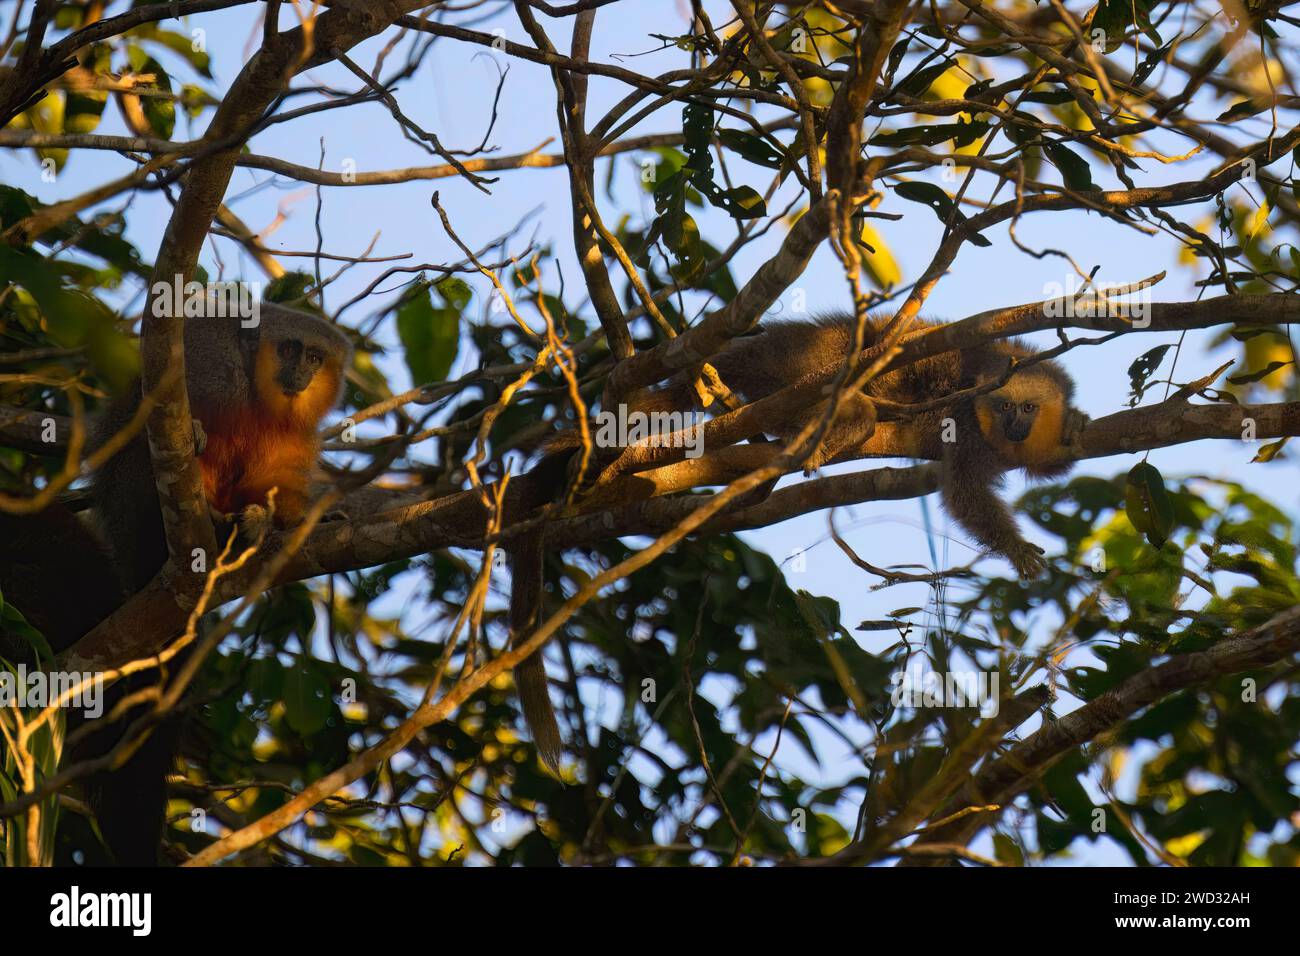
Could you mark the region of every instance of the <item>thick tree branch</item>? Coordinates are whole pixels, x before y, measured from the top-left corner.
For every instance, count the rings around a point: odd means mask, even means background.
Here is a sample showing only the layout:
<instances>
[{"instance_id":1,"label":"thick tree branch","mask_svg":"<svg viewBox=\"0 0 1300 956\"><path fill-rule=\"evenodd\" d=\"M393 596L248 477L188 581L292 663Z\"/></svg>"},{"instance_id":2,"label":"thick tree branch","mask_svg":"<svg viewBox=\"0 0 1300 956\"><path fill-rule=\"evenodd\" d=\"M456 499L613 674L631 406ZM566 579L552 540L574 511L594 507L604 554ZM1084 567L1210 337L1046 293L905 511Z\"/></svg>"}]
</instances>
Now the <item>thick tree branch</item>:
<instances>
[{"instance_id":1,"label":"thick tree branch","mask_svg":"<svg viewBox=\"0 0 1300 956\"><path fill-rule=\"evenodd\" d=\"M1172 694L1211 683L1226 676L1269 667L1300 652L1300 607L1287 610L1262 625L1235 636L1225 637L1208 650L1179 655L1130 678L1076 710L1056 720L1043 722L1042 727L1002 756L987 763L939 814L940 818L960 812L965 806L994 803L1004 805L1032 784L1058 758ZM986 823L986 819L975 813L923 833L917 844L952 843L965 846ZM850 846L833 858L838 862L851 862L860 857L862 846Z\"/></svg>"},{"instance_id":2,"label":"thick tree branch","mask_svg":"<svg viewBox=\"0 0 1300 956\"><path fill-rule=\"evenodd\" d=\"M326 523L315 531L286 567L278 583L370 567L450 546L485 548L490 517L477 491L470 490L429 501L408 504L355 521ZM665 533L700 505L698 497L652 498L648 495L731 481L757 467L770 468L776 464L780 446L756 445L729 447L660 475L652 472L628 476L597 501L592 513L548 522L548 541L555 546L579 546L624 536ZM1300 403L1252 406L1227 404L1192 406L1178 399L1122 412L1089 423L1074 450L1074 458L1102 457L1209 438L1242 441L1243 420L1252 419L1257 439L1300 435ZM938 489L938 471L934 465L907 469L877 469L804 483L779 491L757 506L741 501L733 513L721 512L692 533L707 534L761 527L828 507L925 495ZM163 615L156 599L140 596L81 640L68 654L67 670L114 666L155 651L167 642L148 623L182 626L185 615L180 606ZM517 524L550 498L548 489L525 474L512 480L505 496L506 528L518 531ZM216 590L221 603L242 595L250 573L230 575ZM874 447L872 456L897 456L903 449ZM779 473L798 471L798 464L788 460ZM266 553L274 553L278 537L268 543ZM634 501L612 508L613 501Z\"/></svg>"},{"instance_id":3,"label":"thick tree branch","mask_svg":"<svg viewBox=\"0 0 1300 956\"><path fill-rule=\"evenodd\" d=\"M0 404L0 446L17 449L26 453L60 458L66 450L68 438L71 433L71 419L61 415ZM54 440L48 442L43 439L52 433Z\"/></svg>"},{"instance_id":4,"label":"thick tree branch","mask_svg":"<svg viewBox=\"0 0 1300 956\"><path fill-rule=\"evenodd\" d=\"M594 157L589 149L585 123L587 82L580 74L570 74L556 64L551 71L556 94L557 123L561 134L570 181L570 199L574 248L591 300L611 352L617 361L633 355L633 346L628 326L604 260L604 253L596 227L597 211L594 207ZM554 54L554 47L526 3L518 2L514 5L520 20L539 50ZM575 23L572 61L586 61L591 36L593 12L583 12Z\"/></svg>"}]
</instances>

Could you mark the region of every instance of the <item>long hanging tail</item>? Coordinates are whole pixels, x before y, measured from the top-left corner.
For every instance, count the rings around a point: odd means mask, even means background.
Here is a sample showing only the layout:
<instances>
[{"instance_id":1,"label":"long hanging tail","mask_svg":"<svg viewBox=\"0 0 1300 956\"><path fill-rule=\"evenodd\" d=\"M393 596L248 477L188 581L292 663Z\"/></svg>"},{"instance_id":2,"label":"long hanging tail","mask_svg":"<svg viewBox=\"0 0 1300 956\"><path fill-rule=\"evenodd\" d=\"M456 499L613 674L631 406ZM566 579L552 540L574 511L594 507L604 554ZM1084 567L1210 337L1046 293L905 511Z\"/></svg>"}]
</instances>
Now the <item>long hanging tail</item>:
<instances>
[{"instance_id":1,"label":"long hanging tail","mask_svg":"<svg viewBox=\"0 0 1300 956\"><path fill-rule=\"evenodd\" d=\"M511 575L510 624L510 647L517 647L531 635L540 621L543 593L543 535L538 529L521 536L510 552ZM564 745L550 696L543 655L540 648L514 668L514 675L519 701L525 720L542 760L553 770L558 768Z\"/></svg>"}]
</instances>

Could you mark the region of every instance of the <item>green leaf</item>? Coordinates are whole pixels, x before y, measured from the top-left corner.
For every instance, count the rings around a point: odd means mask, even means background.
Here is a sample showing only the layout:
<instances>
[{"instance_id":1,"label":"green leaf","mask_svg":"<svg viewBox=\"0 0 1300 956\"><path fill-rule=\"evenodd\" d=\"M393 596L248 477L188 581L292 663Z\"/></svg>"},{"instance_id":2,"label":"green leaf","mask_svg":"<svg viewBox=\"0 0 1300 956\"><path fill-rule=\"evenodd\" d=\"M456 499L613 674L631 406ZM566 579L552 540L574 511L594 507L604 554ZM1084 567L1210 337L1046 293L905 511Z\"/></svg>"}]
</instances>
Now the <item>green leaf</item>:
<instances>
[{"instance_id":1,"label":"green leaf","mask_svg":"<svg viewBox=\"0 0 1300 956\"><path fill-rule=\"evenodd\" d=\"M899 618L913 615L922 612L924 608L917 606L912 606L908 607L900 608L888 612L890 617L895 618Z\"/></svg>"},{"instance_id":2,"label":"green leaf","mask_svg":"<svg viewBox=\"0 0 1300 956\"><path fill-rule=\"evenodd\" d=\"M263 296L265 301L290 305L296 308L313 309L307 297L315 282L314 276L308 273L299 271L290 271L273 280L266 286Z\"/></svg>"},{"instance_id":3,"label":"green leaf","mask_svg":"<svg viewBox=\"0 0 1300 956\"><path fill-rule=\"evenodd\" d=\"M1075 191L1091 191L1096 189L1091 179L1089 164L1083 159L1060 143L1046 144L1044 148L1049 159L1059 170L1066 186Z\"/></svg>"},{"instance_id":4,"label":"green leaf","mask_svg":"<svg viewBox=\"0 0 1300 956\"><path fill-rule=\"evenodd\" d=\"M1031 114L1019 111L1014 111L1011 116L1011 120L1003 127L1006 135L1019 146L1025 146L1031 143L1041 135L1041 122Z\"/></svg>"},{"instance_id":5,"label":"green leaf","mask_svg":"<svg viewBox=\"0 0 1300 956\"><path fill-rule=\"evenodd\" d=\"M1173 345L1165 344L1149 350L1133 362L1128 369L1128 373L1130 380L1131 395L1140 398L1144 393L1146 384L1159 366L1164 356Z\"/></svg>"},{"instance_id":6,"label":"green leaf","mask_svg":"<svg viewBox=\"0 0 1300 956\"><path fill-rule=\"evenodd\" d=\"M1218 122L1231 122L1252 116L1269 108L1269 100L1261 98L1243 100L1236 103L1217 117Z\"/></svg>"},{"instance_id":7,"label":"green leaf","mask_svg":"<svg viewBox=\"0 0 1300 956\"><path fill-rule=\"evenodd\" d=\"M0 244L0 285L9 280L25 288L36 302L55 341L65 347L85 347L92 365L114 389L121 389L138 375L139 351L118 329L113 315L103 302L79 289L66 287L57 260L46 260L28 250L20 250Z\"/></svg>"},{"instance_id":8,"label":"green leaf","mask_svg":"<svg viewBox=\"0 0 1300 956\"><path fill-rule=\"evenodd\" d=\"M670 249L683 260L694 260L700 244L700 234L698 226L692 216L685 212L684 206L670 212L664 219L663 238Z\"/></svg>"},{"instance_id":9,"label":"green leaf","mask_svg":"<svg viewBox=\"0 0 1300 956\"><path fill-rule=\"evenodd\" d=\"M1022 849L1007 835L999 833L993 836L995 854L995 858L1004 865L1020 867L1024 867L1024 858Z\"/></svg>"},{"instance_id":10,"label":"green leaf","mask_svg":"<svg viewBox=\"0 0 1300 956\"><path fill-rule=\"evenodd\" d=\"M896 91L910 96L918 97L922 94L944 73L952 66L954 61L945 58L943 61L924 68L914 73L906 79L898 87Z\"/></svg>"},{"instance_id":11,"label":"green leaf","mask_svg":"<svg viewBox=\"0 0 1300 956\"><path fill-rule=\"evenodd\" d=\"M720 129L717 135L724 146L754 164L771 168L780 168L785 158L785 154L775 149L764 139L751 133L735 129Z\"/></svg>"},{"instance_id":12,"label":"green leaf","mask_svg":"<svg viewBox=\"0 0 1300 956\"><path fill-rule=\"evenodd\" d=\"M1151 22L1150 15L1155 0L1100 0L1090 25L1091 30L1102 29L1105 34L1106 52L1112 52L1120 46L1130 25L1135 25L1157 46L1163 45L1163 40Z\"/></svg>"},{"instance_id":13,"label":"green leaf","mask_svg":"<svg viewBox=\"0 0 1300 956\"><path fill-rule=\"evenodd\" d=\"M1127 474L1125 490L1126 513L1133 527L1146 536L1149 543L1157 549L1162 548L1174 526L1174 511L1160 472L1148 462L1140 462Z\"/></svg>"},{"instance_id":14,"label":"green leaf","mask_svg":"<svg viewBox=\"0 0 1300 956\"><path fill-rule=\"evenodd\" d=\"M36 650L39 659L43 662L53 659L54 653L43 634L29 623L19 609L5 602L0 592L0 632L20 639L28 643Z\"/></svg>"},{"instance_id":15,"label":"green leaf","mask_svg":"<svg viewBox=\"0 0 1300 956\"><path fill-rule=\"evenodd\" d=\"M143 96L139 98L144 115L155 134L164 139L170 139L175 126L175 102L169 98ZM153 73L155 78L151 86L142 88L171 92L173 88L169 74L153 57L145 57L136 68L137 73Z\"/></svg>"},{"instance_id":16,"label":"green leaf","mask_svg":"<svg viewBox=\"0 0 1300 956\"><path fill-rule=\"evenodd\" d=\"M158 29L154 23L142 28L138 28L131 33L149 39L164 46L184 59L196 70L208 79L212 78L209 55L205 52L194 50L194 42L191 37L180 33Z\"/></svg>"},{"instance_id":17,"label":"green leaf","mask_svg":"<svg viewBox=\"0 0 1300 956\"><path fill-rule=\"evenodd\" d=\"M903 198L929 206L940 220L946 224L955 209L952 199L940 188L934 184L921 181L911 181L898 184L894 191ZM972 244L982 247L987 247L992 244L987 238L977 233L972 233L967 237ZM954 219L957 224L966 222L966 217L958 211Z\"/></svg>"},{"instance_id":18,"label":"green leaf","mask_svg":"<svg viewBox=\"0 0 1300 956\"><path fill-rule=\"evenodd\" d=\"M759 218L766 215L766 205L761 195L751 187L743 184L729 190L721 191L715 196L705 193L714 205L725 210L734 218L739 220Z\"/></svg>"},{"instance_id":19,"label":"green leaf","mask_svg":"<svg viewBox=\"0 0 1300 956\"><path fill-rule=\"evenodd\" d=\"M897 70L911 43L912 36L905 36L897 42L891 50L888 56L886 71L887 75L893 75Z\"/></svg>"},{"instance_id":20,"label":"green leaf","mask_svg":"<svg viewBox=\"0 0 1300 956\"><path fill-rule=\"evenodd\" d=\"M1135 70L1130 82L1134 85L1139 85L1144 82L1165 59L1168 56L1172 43L1160 47L1154 50L1146 56Z\"/></svg>"},{"instance_id":21,"label":"green leaf","mask_svg":"<svg viewBox=\"0 0 1300 956\"><path fill-rule=\"evenodd\" d=\"M410 296L398 307L396 315L397 330L404 348L406 362L414 383L418 385L443 381L451 368L458 350L460 310L435 306L427 284Z\"/></svg>"},{"instance_id":22,"label":"green leaf","mask_svg":"<svg viewBox=\"0 0 1300 956\"><path fill-rule=\"evenodd\" d=\"M1032 102L1057 105L1074 102L1074 95L1068 90L1046 90L1042 91L1032 91L1026 94L1021 98L1021 102Z\"/></svg>"},{"instance_id":23,"label":"green leaf","mask_svg":"<svg viewBox=\"0 0 1300 956\"><path fill-rule=\"evenodd\" d=\"M127 224L121 214L98 212L89 223L76 216L71 216L36 237L36 242L47 245L73 246L101 259L122 273L133 273L147 280L152 270L141 262L139 251L122 237ZM45 206L23 190L0 184L0 230L6 229Z\"/></svg>"},{"instance_id":24,"label":"green leaf","mask_svg":"<svg viewBox=\"0 0 1300 956\"><path fill-rule=\"evenodd\" d=\"M60 134L64 132L64 107L67 99L63 93L56 91L36 102L31 108L25 111L23 115L32 129L39 133ZM68 148L37 147L35 151L42 160L52 160L57 171L63 169L68 157Z\"/></svg>"},{"instance_id":25,"label":"green leaf","mask_svg":"<svg viewBox=\"0 0 1300 956\"><path fill-rule=\"evenodd\" d=\"M31 215L37 202L31 195L16 187L0 184L0 229L7 229L15 223Z\"/></svg>"},{"instance_id":26,"label":"green leaf","mask_svg":"<svg viewBox=\"0 0 1300 956\"><path fill-rule=\"evenodd\" d=\"M687 185L689 172L684 166L655 187L654 196L656 209L659 214L652 224L646 238L646 246L661 238L682 264L695 262L700 246L699 231L692 217L686 211Z\"/></svg>"},{"instance_id":27,"label":"green leaf","mask_svg":"<svg viewBox=\"0 0 1300 956\"><path fill-rule=\"evenodd\" d=\"M650 181L643 181L643 188L647 191L653 192L679 171L685 164L687 158L684 153L676 149L668 147L663 147L652 150L659 158L655 165L655 172L654 179Z\"/></svg>"},{"instance_id":28,"label":"green leaf","mask_svg":"<svg viewBox=\"0 0 1300 956\"><path fill-rule=\"evenodd\" d=\"M1278 457L1290 439L1291 438L1287 437L1274 442L1263 445L1252 459L1250 463L1265 463L1273 460Z\"/></svg>"},{"instance_id":29,"label":"green leaf","mask_svg":"<svg viewBox=\"0 0 1300 956\"><path fill-rule=\"evenodd\" d=\"M317 668L306 662L300 662L285 672L283 690L286 722L296 731L305 736L309 736L323 729L333 710L333 705L327 681Z\"/></svg>"},{"instance_id":30,"label":"green leaf","mask_svg":"<svg viewBox=\"0 0 1300 956\"><path fill-rule=\"evenodd\" d=\"M930 206L941 220L946 222L953 210L953 202L946 192L939 187L931 183L920 181L911 181L898 184L895 188L895 193L905 199Z\"/></svg>"},{"instance_id":31,"label":"green leaf","mask_svg":"<svg viewBox=\"0 0 1300 956\"><path fill-rule=\"evenodd\" d=\"M275 646L282 646L289 637L296 637L303 641L309 641L316 623L316 611L310 590L300 582L266 594L262 600L259 627L263 639Z\"/></svg>"},{"instance_id":32,"label":"green leaf","mask_svg":"<svg viewBox=\"0 0 1300 956\"><path fill-rule=\"evenodd\" d=\"M1292 360L1271 362L1266 368L1253 372L1227 378L1229 384L1238 385L1252 384L1259 381L1280 369L1293 364Z\"/></svg>"},{"instance_id":33,"label":"green leaf","mask_svg":"<svg viewBox=\"0 0 1300 956\"><path fill-rule=\"evenodd\" d=\"M93 132L99 123L106 104L108 95L106 91L71 91L67 93L64 110L64 132L76 134L84 134Z\"/></svg>"},{"instance_id":34,"label":"green leaf","mask_svg":"<svg viewBox=\"0 0 1300 956\"><path fill-rule=\"evenodd\" d=\"M1245 342L1264 334L1270 334L1285 340L1286 336L1276 329L1268 328L1235 328L1229 333L1234 340Z\"/></svg>"},{"instance_id":35,"label":"green leaf","mask_svg":"<svg viewBox=\"0 0 1300 956\"><path fill-rule=\"evenodd\" d=\"M987 132L989 123L985 121L962 122L957 123L906 127L900 130L883 132L873 137L870 144L881 146L900 146L918 143L931 146L953 139L958 148L966 146Z\"/></svg>"},{"instance_id":36,"label":"green leaf","mask_svg":"<svg viewBox=\"0 0 1300 956\"><path fill-rule=\"evenodd\" d=\"M712 160L709 148L713 134L714 120L714 112L711 107L700 103L688 102L683 106L683 129L685 150L688 156L687 166L700 172L711 174L712 168Z\"/></svg>"},{"instance_id":37,"label":"green leaf","mask_svg":"<svg viewBox=\"0 0 1300 956\"><path fill-rule=\"evenodd\" d=\"M1002 57L1018 49L1018 44L1001 44L997 45L986 46L976 49L970 49L965 52L972 56L979 57Z\"/></svg>"},{"instance_id":38,"label":"green leaf","mask_svg":"<svg viewBox=\"0 0 1300 956\"><path fill-rule=\"evenodd\" d=\"M472 297L472 289L464 280L456 276L449 275L437 280L434 286L448 307L461 312L467 307Z\"/></svg>"}]
</instances>

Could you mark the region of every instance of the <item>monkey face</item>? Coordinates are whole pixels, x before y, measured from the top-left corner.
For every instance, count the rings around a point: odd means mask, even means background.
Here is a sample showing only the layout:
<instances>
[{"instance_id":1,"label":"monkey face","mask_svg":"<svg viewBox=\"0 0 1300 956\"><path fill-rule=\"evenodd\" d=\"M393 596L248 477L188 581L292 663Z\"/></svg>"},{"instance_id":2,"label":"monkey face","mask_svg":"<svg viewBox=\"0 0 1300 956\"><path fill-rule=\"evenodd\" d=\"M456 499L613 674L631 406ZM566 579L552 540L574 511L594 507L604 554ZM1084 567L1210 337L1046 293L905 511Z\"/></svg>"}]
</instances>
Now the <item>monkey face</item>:
<instances>
[{"instance_id":1,"label":"monkey face","mask_svg":"<svg viewBox=\"0 0 1300 956\"><path fill-rule=\"evenodd\" d=\"M975 399L975 409L981 431L986 441L1010 464L1026 466L1051 457L1059 443L1061 425L1066 398L1052 378L1042 375L1022 374L1014 377L1002 387Z\"/></svg>"},{"instance_id":2,"label":"monkey face","mask_svg":"<svg viewBox=\"0 0 1300 956\"><path fill-rule=\"evenodd\" d=\"M999 424L1005 437L1011 442L1022 442L1030 435L1039 406L1031 401L1018 402L1008 397L997 402L996 409Z\"/></svg>"},{"instance_id":3,"label":"monkey face","mask_svg":"<svg viewBox=\"0 0 1300 956\"><path fill-rule=\"evenodd\" d=\"M338 357L327 352L324 344L306 336L285 335L277 338L264 337L259 345L254 368L254 386L261 408L270 418L297 425L316 424L337 399L340 380L340 369Z\"/></svg>"},{"instance_id":4,"label":"monkey face","mask_svg":"<svg viewBox=\"0 0 1300 956\"><path fill-rule=\"evenodd\" d=\"M275 367L274 378L276 383L286 396L292 397L300 394L306 390L324 363L325 357L324 352L318 347L307 345L296 339L282 339L275 344Z\"/></svg>"}]
</instances>

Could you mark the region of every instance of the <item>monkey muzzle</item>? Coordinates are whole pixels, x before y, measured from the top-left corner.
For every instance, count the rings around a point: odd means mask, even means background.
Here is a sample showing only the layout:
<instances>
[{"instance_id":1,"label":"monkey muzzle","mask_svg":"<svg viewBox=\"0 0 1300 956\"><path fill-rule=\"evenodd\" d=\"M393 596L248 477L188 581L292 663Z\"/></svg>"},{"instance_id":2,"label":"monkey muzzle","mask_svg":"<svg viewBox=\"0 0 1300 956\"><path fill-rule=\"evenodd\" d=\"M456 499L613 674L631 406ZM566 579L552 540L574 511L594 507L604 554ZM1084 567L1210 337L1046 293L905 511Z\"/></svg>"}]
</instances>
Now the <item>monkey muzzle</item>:
<instances>
[{"instance_id":1,"label":"monkey muzzle","mask_svg":"<svg viewBox=\"0 0 1300 956\"><path fill-rule=\"evenodd\" d=\"M301 373L295 370L287 370L277 377L278 384L286 397L292 399L304 392L311 382L311 373Z\"/></svg>"},{"instance_id":2,"label":"monkey muzzle","mask_svg":"<svg viewBox=\"0 0 1300 956\"><path fill-rule=\"evenodd\" d=\"M1033 415L1027 414L1017 408L1003 414L1002 421L1003 433L1010 442L1021 442L1028 438L1033 426Z\"/></svg>"}]
</instances>

